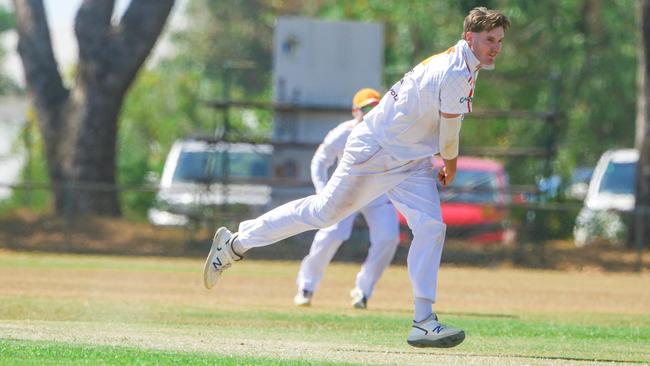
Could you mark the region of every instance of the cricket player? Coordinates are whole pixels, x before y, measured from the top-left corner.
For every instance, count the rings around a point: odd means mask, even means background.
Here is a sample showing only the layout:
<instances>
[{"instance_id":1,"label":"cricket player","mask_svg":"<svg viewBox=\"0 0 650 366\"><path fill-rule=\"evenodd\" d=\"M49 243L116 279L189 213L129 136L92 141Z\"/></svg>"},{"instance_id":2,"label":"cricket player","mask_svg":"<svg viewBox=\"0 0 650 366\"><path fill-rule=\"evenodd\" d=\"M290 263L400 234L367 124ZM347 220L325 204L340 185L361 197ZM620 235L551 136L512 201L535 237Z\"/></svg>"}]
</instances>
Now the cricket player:
<instances>
[{"instance_id":1,"label":"cricket player","mask_svg":"<svg viewBox=\"0 0 650 366\"><path fill-rule=\"evenodd\" d=\"M356 286L350 293L353 308L365 309L376 284L386 267L390 264L399 243L399 223L395 208L386 195L381 195L359 211L364 215L369 228L370 245L367 257L356 278ZM298 306L309 306L314 293L320 283L326 267L342 243L350 237L357 213L353 213L335 225L319 230L314 237L309 253L302 261L297 280L298 292L294 298L294 303ZM337 160L341 160L347 139L355 126L363 121L363 116L379 103L381 96L376 90L365 88L358 91L353 98L352 114L354 118L340 124L328 133L323 142L316 151L311 163L311 176L317 194L323 190L328 180L328 171Z\"/></svg>"},{"instance_id":2,"label":"cricket player","mask_svg":"<svg viewBox=\"0 0 650 366\"><path fill-rule=\"evenodd\" d=\"M407 341L410 345L420 347L454 347L465 339L464 330L440 323L432 308L436 298L437 280L446 227L441 218L440 202L435 180L439 180L443 187L451 184L455 176L461 125L464 115L471 112L475 85L479 70L492 69L502 46L502 41L510 24L509 18L497 11L479 7L471 10L464 20L462 39L446 51L428 58L413 68L384 95L377 106L364 117L364 122L356 125L349 137L342 157L334 173L323 189L317 194L282 205L255 219L242 222L235 234L224 228L218 229L204 267L204 283L207 288L213 287L221 275L252 248L268 245L307 230L326 228L336 223L385 194L405 217L413 235L407 262L414 298L414 319ZM430 157L438 153L445 164L434 175Z\"/></svg>"}]
</instances>

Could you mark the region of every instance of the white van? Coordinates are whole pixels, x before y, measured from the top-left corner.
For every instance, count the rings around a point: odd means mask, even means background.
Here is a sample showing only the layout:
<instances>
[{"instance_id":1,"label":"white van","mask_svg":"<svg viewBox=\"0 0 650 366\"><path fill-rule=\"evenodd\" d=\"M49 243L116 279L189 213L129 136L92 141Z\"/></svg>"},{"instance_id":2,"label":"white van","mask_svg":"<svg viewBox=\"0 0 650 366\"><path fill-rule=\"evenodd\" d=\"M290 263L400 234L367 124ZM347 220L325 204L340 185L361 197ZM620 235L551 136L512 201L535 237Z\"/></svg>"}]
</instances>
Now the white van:
<instances>
[{"instance_id":1,"label":"white van","mask_svg":"<svg viewBox=\"0 0 650 366\"><path fill-rule=\"evenodd\" d=\"M265 210L270 202L272 192L267 180L271 178L271 158L273 150L272 146L266 144L232 143L211 140L207 138L189 138L176 141L167 156L154 206L148 212L149 221L154 225L177 226L187 225L192 220L201 220L206 208L217 208L221 205L241 205L255 212Z\"/></svg>"},{"instance_id":2,"label":"white van","mask_svg":"<svg viewBox=\"0 0 650 366\"><path fill-rule=\"evenodd\" d=\"M597 240L602 240L617 243L624 243L627 238L629 227L626 223L630 218L635 206L635 186L636 168L639 156L638 151L634 149L622 149L618 150L608 150L600 158L594 170L583 206L577 217L574 232L575 245L579 247L590 244Z\"/></svg>"}]
</instances>

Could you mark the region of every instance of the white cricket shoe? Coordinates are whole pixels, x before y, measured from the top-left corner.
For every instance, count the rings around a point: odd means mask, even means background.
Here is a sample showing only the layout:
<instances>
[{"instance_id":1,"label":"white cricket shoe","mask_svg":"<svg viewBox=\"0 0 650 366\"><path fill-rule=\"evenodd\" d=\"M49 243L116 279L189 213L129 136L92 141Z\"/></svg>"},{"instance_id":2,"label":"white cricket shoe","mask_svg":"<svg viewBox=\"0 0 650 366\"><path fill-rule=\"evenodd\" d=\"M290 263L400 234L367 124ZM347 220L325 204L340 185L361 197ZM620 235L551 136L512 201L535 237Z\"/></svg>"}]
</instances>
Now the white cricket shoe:
<instances>
[{"instance_id":1,"label":"white cricket shoe","mask_svg":"<svg viewBox=\"0 0 650 366\"><path fill-rule=\"evenodd\" d=\"M306 307L311 305L311 300L313 296L313 292L312 291L304 290L299 290L297 294L295 296L293 301L296 306Z\"/></svg>"},{"instance_id":2,"label":"white cricket shoe","mask_svg":"<svg viewBox=\"0 0 650 366\"><path fill-rule=\"evenodd\" d=\"M361 289L357 287L356 287L350 291L350 295L352 299L352 306L357 309L366 309L367 307L367 297L366 297Z\"/></svg>"},{"instance_id":3,"label":"white cricket shoe","mask_svg":"<svg viewBox=\"0 0 650 366\"><path fill-rule=\"evenodd\" d=\"M237 233L233 234L223 226L216 231L210 251L205 262L203 274L204 286L208 289L212 288L216 283L223 271L231 267L233 262L241 260L243 257L232 250L232 242L237 238Z\"/></svg>"},{"instance_id":4,"label":"white cricket shoe","mask_svg":"<svg viewBox=\"0 0 650 366\"><path fill-rule=\"evenodd\" d=\"M465 334L462 329L450 327L439 323L436 315L433 314L426 319L420 322L413 322L412 328L407 339L408 344L415 347L434 347L447 348L456 346L462 342L465 338Z\"/></svg>"}]
</instances>

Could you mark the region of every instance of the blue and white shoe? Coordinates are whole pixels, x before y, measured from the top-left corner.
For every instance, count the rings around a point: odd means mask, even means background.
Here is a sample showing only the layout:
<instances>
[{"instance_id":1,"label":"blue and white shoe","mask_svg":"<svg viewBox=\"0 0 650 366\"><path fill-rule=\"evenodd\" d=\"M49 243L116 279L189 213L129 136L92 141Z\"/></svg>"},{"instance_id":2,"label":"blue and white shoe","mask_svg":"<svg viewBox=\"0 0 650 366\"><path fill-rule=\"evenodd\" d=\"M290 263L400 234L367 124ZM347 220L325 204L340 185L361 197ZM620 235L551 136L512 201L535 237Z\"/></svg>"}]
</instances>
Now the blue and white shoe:
<instances>
[{"instance_id":1,"label":"blue and white shoe","mask_svg":"<svg viewBox=\"0 0 650 366\"><path fill-rule=\"evenodd\" d=\"M445 325L439 322L436 315L433 314L426 319L420 322L413 322L412 328L407 338L408 344L415 347L431 347L448 348L456 346L463 342L465 338L465 334L463 330Z\"/></svg>"},{"instance_id":2,"label":"blue and white shoe","mask_svg":"<svg viewBox=\"0 0 650 366\"><path fill-rule=\"evenodd\" d=\"M204 267L203 274L204 286L208 289L212 288L216 283L223 271L231 267L234 262L243 259L243 257L232 250L232 243L237 237L237 233L233 234L226 227L221 227L216 231L209 254L208 255Z\"/></svg>"}]
</instances>

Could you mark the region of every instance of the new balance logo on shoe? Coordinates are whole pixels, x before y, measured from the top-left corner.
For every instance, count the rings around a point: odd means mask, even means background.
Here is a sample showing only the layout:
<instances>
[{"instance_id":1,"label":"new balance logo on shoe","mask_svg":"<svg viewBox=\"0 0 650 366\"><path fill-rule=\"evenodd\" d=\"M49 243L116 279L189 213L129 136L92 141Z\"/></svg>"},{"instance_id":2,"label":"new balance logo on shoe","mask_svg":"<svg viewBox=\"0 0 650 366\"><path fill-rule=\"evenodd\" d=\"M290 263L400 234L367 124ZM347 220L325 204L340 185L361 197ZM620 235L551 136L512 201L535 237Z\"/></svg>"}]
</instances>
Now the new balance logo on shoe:
<instances>
[{"instance_id":1,"label":"new balance logo on shoe","mask_svg":"<svg viewBox=\"0 0 650 366\"><path fill-rule=\"evenodd\" d=\"M417 347L439 347L444 348L453 347L461 343L465 339L465 334L462 329L456 328L439 323L436 316L432 315L430 317L422 321L412 325L412 329L407 338L407 342L411 345Z\"/></svg>"},{"instance_id":2,"label":"new balance logo on shoe","mask_svg":"<svg viewBox=\"0 0 650 366\"><path fill-rule=\"evenodd\" d=\"M222 267L222 263L219 258L215 258L215 261L212 263L216 271L217 270L218 270L221 265Z\"/></svg>"},{"instance_id":3,"label":"new balance logo on shoe","mask_svg":"<svg viewBox=\"0 0 650 366\"><path fill-rule=\"evenodd\" d=\"M237 234L233 234L224 227L220 227L216 232L209 252L204 265L203 278L205 287L209 289L214 286L224 270L230 268L235 261L243 259L240 255L234 252L231 247L233 238L235 238Z\"/></svg>"}]
</instances>

